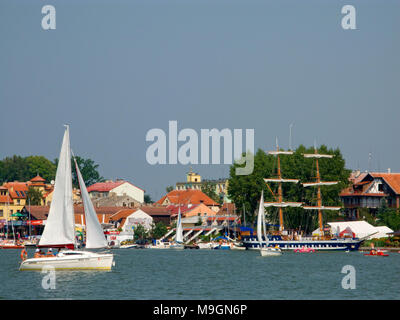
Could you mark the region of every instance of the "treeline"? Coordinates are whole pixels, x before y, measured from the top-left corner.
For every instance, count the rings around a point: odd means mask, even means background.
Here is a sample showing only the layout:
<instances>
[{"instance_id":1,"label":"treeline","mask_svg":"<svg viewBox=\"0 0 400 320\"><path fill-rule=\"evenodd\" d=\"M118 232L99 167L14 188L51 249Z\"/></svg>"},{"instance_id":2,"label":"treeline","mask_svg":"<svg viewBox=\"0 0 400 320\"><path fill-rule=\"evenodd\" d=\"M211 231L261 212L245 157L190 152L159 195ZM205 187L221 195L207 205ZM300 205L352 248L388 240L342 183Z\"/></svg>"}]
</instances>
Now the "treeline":
<instances>
[{"instance_id":1,"label":"treeline","mask_svg":"<svg viewBox=\"0 0 400 320\"><path fill-rule=\"evenodd\" d=\"M231 165L228 192L229 198L233 200L239 210L246 213L246 222L255 222L255 212L258 207L261 191L264 190L264 201L269 202L276 201L271 191L277 195L277 183L269 183L270 190L263 179L277 176L277 158L273 155L269 155L259 148L254 157L254 172L250 175L235 175L235 168L241 166L237 164ZM319 168L321 181L340 181L337 185L320 187L324 206L341 206L339 194L349 183L348 179L351 171L345 168L345 161L339 149L330 149L323 145L319 148L318 153L335 155L330 159L319 159ZM314 148L301 145L295 150L293 155L281 155L280 159L282 178L299 179L301 183L316 181L316 165L314 159L303 157L304 153L314 153ZM317 227L317 215L314 211L297 208L284 208L284 223L286 229L300 229L309 232ZM304 188L301 184L283 183L282 188L284 201L302 202L308 205L316 205L317 196L315 187ZM271 222L278 223L277 209L268 207L267 214ZM333 221L338 218L338 211L325 212L324 221Z\"/></svg>"},{"instance_id":2,"label":"treeline","mask_svg":"<svg viewBox=\"0 0 400 320\"><path fill-rule=\"evenodd\" d=\"M15 155L11 157L7 157L0 161L0 185L5 182L22 181L20 182L28 181L38 175L45 179L48 183L55 179L58 161L58 159L52 161L43 156L31 156L23 157ZM94 183L104 181L104 178L99 174L98 169L99 165L90 159L86 159L76 156L77 163L87 186L88 186ZM71 159L73 182L74 187L78 187L78 181L74 163Z\"/></svg>"}]
</instances>

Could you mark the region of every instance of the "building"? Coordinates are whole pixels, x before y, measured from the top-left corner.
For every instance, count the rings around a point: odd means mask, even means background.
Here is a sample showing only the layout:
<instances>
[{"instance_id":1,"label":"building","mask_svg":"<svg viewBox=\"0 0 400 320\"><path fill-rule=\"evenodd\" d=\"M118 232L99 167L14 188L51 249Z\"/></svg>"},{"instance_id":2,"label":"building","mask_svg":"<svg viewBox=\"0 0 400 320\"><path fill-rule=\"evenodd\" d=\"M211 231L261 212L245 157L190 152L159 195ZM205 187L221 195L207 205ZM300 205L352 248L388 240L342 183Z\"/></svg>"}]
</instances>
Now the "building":
<instances>
[{"instance_id":1,"label":"building","mask_svg":"<svg viewBox=\"0 0 400 320\"><path fill-rule=\"evenodd\" d=\"M157 204L165 206L172 205L198 205L202 203L207 206L215 212L219 212L219 204L217 203L200 190L190 189L184 190L173 190L156 202Z\"/></svg>"},{"instance_id":2,"label":"building","mask_svg":"<svg viewBox=\"0 0 400 320\"><path fill-rule=\"evenodd\" d=\"M384 198L387 202L387 205L392 208L400 208L400 173L391 173L389 169L387 173L373 172L368 172L360 173L359 171L353 172L350 177L351 185L340 193L340 198L343 203L346 215L352 219L359 219L359 208L368 208L372 214L375 214L381 205Z\"/></svg>"},{"instance_id":3,"label":"building","mask_svg":"<svg viewBox=\"0 0 400 320\"><path fill-rule=\"evenodd\" d=\"M201 191L203 186L206 184L210 184L215 186L215 193L220 196L223 202L231 202L227 196L228 194L228 179L217 179L211 180L203 179L198 173L194 173L191 168L186 177L186 182L177 182L175 190L183 190L192 189Z\"/></svg>"},{"instance_id":4,"label":"building","mask_svg":"<svg viewBox=\"0 0 400 320\"><path fill-rule=\"evenodd\" d=\"M45 179L44 179L38 175L29 181L25 182L13 181L15 182L7 182L0 186L0 222L7 220L14 219L13 215L20 213L24 206L29 204L28 193L29 188L34 188L39 190L42 194L41 205L45 205L46 197L53 189L53 185L45 183Z\"/></svg>"},{"instance_id":5,"label":"building","mask_svg":"<svg viewBox=\"0 0 400 320\"><path fill-rule=\"evenodd\" d=\"M121 207L127 207L131 208L140 206L141 204L133 198L127 195L123 195L121 196L114 194L116 193L111 193L109 196L105 197L94 198L93 197L92 202L95 207L102 207L104 206L108 207L112 206Z\"/></svg>"},{"instance_id":6,"label":"building","mask_svg":"<svg viewBox=\"0 0 400 320\"><path fill-rule=\"evenodd\" d=\"M104 197L108 197L114 194L117 196L127 196L131 197L135 201L140 204L144 203L144 196L145 190L142 189L125 180L118 180L116 181L108 180L105 182L99 182L92 185L87 188L88 193L93 200Z\"/></svg>"}]
</instances>

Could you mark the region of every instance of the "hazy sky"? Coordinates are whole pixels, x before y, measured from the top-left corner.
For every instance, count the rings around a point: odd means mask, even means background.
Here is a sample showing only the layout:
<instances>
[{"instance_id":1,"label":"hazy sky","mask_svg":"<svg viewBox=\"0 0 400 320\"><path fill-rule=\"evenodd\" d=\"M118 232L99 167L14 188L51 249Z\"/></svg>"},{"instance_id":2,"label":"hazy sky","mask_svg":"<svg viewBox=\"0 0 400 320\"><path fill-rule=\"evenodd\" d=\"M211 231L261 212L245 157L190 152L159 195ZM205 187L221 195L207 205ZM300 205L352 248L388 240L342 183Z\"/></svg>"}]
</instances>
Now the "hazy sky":
<instances>
[{"instance_id":1,"label":"hazy sky","mask_svg":"<svg viewBox=\"0 0 400 320\"><path fill-rule=\"evenodd\" d=\"M319 144L341 148L348 168L368 170L368 154L372 152L371 169L400 171L399 127L400 23L400 1L333 1L174 0L110 1L2 0L0 4L0 99L1 116L0 133L0 158L15 155L43 155L51 159L58 157L65 123L71 124L71 145L75 154L92 159L100 165L99 172L106 178L124 178L143 188L156 200L162 196L166 187L184 179L189 166L175 165L151 165L146 162L146 149L151 143L144 139L149 129L158 128L168 131L168 120L178 120L178 128L209 129L238 128L255 130L255 148L274 149L276 135L284 149L288 147L289 125L293 123L293 146ZM228 177L229 165L194 165L193 169L206 178ZM341 26L341 8L348 4L355 5L357 30L343 30ZM56 8L56 30L43 31L41 8L48 3Z\"/></svg>"}]
</instances>

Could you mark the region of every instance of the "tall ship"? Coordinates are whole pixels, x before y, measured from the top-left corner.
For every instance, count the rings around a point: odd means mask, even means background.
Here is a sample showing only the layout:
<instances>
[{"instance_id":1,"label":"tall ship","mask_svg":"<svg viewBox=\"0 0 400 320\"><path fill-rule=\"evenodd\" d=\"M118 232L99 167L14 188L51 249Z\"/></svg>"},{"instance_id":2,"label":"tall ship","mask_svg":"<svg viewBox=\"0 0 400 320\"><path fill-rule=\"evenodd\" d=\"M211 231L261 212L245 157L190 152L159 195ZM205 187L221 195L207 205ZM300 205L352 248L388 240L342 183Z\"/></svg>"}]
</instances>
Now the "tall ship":
<instances>
[{"instance_id":1,"label":"tall ship","mask_svg":"<svg viewBox=\"0 0 400 320\"><path fill-rule=\"evenodd\" d=\"M259 250L261 244L261 247L266 245L277 246L282 250L294 250L303 248L307 248L322 251L332 250L333 251L352 251L357 250L365 239L353 238L340 238L333 236L324 230L323 219L323 212L331 210L337 211L342 207L330 206L324 206L322 202L321 187L326 186L334 185L338 183L337 181L321 181L319 165L319 160L333 158L333 155L323 154L319 154L317 148L314 146L314 153L306 154L302 154L306 158L311 158L315 160L316 172L316 181L301 183L304 188L317 187L317 202L315 206L306 205L301 202L291 202L283 200L282 184L287 183L299 183L299 179L288 179L282 178L281 170L280 157L293 155L293 151L280 151L277 142L277 147L275 151L268 152L268 154L273 155L277 157L277 177L271 178L265 178L264 180L276 200L273 202L264 202L264 207L274 207L278 208L279 216L279 231L259 237L255 235L250 235L242 237L244 246L248 249L253 250ZM293 207L302 208L305 210L315 210L318 214L318 223L319 227L318 236L303 236L300 234L289 234L284 226L283 209L288 207ZM268 183L273 183L278 184L278 191L276 195L271 188Z\"/></svg>"}]
</instances>

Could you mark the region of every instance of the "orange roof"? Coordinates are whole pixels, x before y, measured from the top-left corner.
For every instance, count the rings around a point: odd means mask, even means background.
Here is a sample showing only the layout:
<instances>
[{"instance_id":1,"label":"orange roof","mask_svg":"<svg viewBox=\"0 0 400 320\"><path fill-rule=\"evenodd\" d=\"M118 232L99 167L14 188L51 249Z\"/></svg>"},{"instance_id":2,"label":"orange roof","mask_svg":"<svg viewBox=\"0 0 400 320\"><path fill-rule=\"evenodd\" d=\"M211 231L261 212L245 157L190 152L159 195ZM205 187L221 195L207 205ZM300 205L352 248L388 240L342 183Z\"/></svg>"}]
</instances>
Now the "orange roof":
<instances>
[{"instance_id":1,"label":"orange roof","mask_svg":"<svg viewBox=\"0 0 400 320\"><path fill-rule=\"evenodd\" d=\"M13 200L7 195L0 195L0 203L8 203L12 204L13 202Z\"/></svg>"},{"instance_id":2,"label":"orange roof","mask_svg":"<svg viewBox=\"0 0 400 320\"><path fill-rule=\"evenodd\" d=\"M3 184L3 187L7 188L9 192L10 197L14 199L15 198L26 198L26 193L28 190L28 184L25 182L19 182L15 181L17 182L8 182ZM22 190L22 194L21 192Z\"/></svg>"},{"instance_id":3,"label":"orange roof","mask_svg":"<svg viewBox=\"0 0 400 320\"><path fill-rule=\"evenodd\" d=\"M171 204L198 204L203 203L206 205L218 206L218 203L217 203L200 190L187 189L185 190L174 190L170 192L165 196L160 199L160 200L156 202L162 205L167 198Z\"/></svg>"},{"instance_id":4,"label":"orange roof","mask_svg":"<svg viewBox=\"0 0 400 320\"><path fill-rule=\"evenodd\" d=\"M371 176L375 178L381 178L385 180L385 181L391 188L396 194L400 194L400 173L370 173Z\"/></svg>"},{"instance_id":5,"label":"orange roof","mask_svg":"<svg viewBox=\"0 0 400 320\"><path fill-rule=\"evenodd\" d=\"M45 182L46 180L38 175L37 176L31 179L30 181L33 182Z\"/></svg>"}]
</instances>

